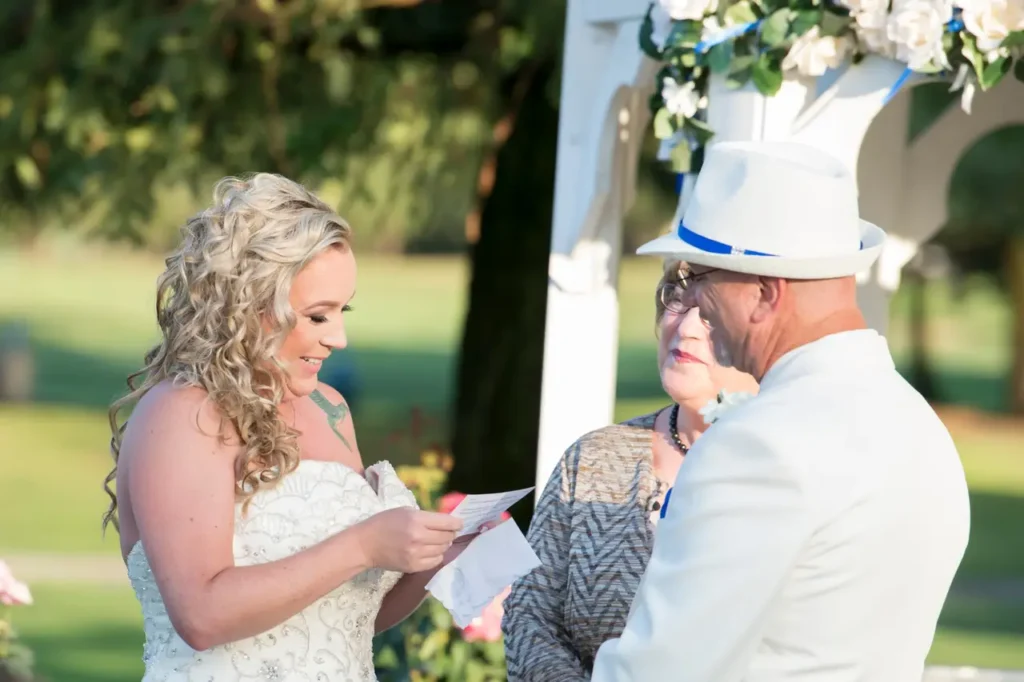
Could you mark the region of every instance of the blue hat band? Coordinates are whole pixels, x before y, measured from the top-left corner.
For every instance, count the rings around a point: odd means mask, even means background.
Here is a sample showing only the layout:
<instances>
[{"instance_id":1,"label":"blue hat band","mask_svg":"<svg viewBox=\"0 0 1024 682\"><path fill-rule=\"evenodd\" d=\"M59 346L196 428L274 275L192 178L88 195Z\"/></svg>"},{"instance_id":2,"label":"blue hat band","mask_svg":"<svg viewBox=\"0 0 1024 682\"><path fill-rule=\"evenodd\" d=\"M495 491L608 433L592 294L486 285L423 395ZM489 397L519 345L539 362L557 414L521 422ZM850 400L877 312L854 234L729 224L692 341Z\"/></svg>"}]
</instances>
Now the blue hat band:
<instances>
[{"instance_id":1,"label":"blue hat band","mask_svg":"<svg viewBox=\"0 0 1024 682\"><path fill-rule=\"evenodd\" d=\"M680 220L677 231L677 234L680 239L705 252L718 254L774 257L778 257L773 254L740 248L729 244L705 237L689 229Z\"/></svg>"},{"instance_id":2,"label":"blue hat band","mask_svg":"<svg viewBox=\"0 0 1024 682\"><path fill-rule=\"evenodd\" d=\"M697 248L708 253L728 255L760 256L765 257L779 257L775 254L741 248L703 236L689 229L680 220L677 231L677 235L680 239ZM862 240L859 246L860 250L865 247Z\"/></svg>"}]
</instances>

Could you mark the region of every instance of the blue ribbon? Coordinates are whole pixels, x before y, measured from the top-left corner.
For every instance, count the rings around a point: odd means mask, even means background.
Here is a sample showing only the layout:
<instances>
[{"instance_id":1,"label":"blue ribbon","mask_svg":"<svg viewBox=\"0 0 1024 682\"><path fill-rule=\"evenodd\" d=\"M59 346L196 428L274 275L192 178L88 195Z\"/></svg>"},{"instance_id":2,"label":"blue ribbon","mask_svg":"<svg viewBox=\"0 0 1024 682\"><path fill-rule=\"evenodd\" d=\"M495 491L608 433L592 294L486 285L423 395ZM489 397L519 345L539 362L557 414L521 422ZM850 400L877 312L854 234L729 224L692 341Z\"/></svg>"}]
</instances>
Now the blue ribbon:
<instances>
[{"instance_id":1,"label":"blue ribbon","mask_svg":"<svg viewBox=\"0 0 1024 682\"><path fill-rule=\"evenodd\" d=\"M666 493L663 505L662 505L659 516L660 519L664 519L666 515L673 488L669 488L669 489Z\"/></svg>"},{"instance_id":2,"label":"blue ribbon","mask_svg":"<svg viewBox=\"0 0 1024 682\"><path fill-rule=\"evenodd\" d=\"M698 234L686 228L681 220L678 225L677 234L680 239L697 248L709 253L738 255L757 256L778 257L774 254L761 252L739 248Z\"/></svg>"},{"instance_id":3,"label":"blue ribbon","mask_svg":"<svg viewBox=\"0 0 1024 682\"><path fill-rule=\"evenodd\" d=\"M684 186L685 178L685 173L677 173L676 175L675 190L677 195L681 194Z\"/></svg>"},{"instance_id":4,"label":"blue ribbon","mask_svg":"<svg viewBox=\"0 0 1024 682\"><path fill-rule=\"evenodd\" d=\"M914 72L907 66L903 71L885 96L882 102L883 106L887 105L905 85ZM958 33L964 29L964 23L962 19L962 10L959 8L954 8L953 18L945 25L946 30L951 33Z\"/></svg>"},{"instance_id":5,"label":"blue ribbon","mask_svg":"<svg viewBox=\"0 0 1024 682\"><path fill-rule=\"evenodd\" d=\"M913 74L914 72L907 66L902 72L883 99L882 104L884 106L888 104L902 88Z\"/></svg>"},{"instance_id":6,"label":"blue ribbon","mask_svg":"<svg viewBox=\"0 0 1024 682\"><path fill-rule=\"evenodd\" d=\"M695 47L695 51L699 53L704 53L717 45L732 39L737 38L760 26L763 20L762 18L754 21L743 24L739 24L728 28L711 37L700 41Z\"/></svg>"},{"instance_id":7,"label":"blue ribbon","mask_svg":"<svg viewBox=\"0 0 1024 682\"><path fill-rule=\"evenodd\" d=\"M956 6L953 11L953 17L946 25L947 30L952 33L957 33L963 30L965 26L962 17L962 9Z\"/></svg>"}]
</instances>

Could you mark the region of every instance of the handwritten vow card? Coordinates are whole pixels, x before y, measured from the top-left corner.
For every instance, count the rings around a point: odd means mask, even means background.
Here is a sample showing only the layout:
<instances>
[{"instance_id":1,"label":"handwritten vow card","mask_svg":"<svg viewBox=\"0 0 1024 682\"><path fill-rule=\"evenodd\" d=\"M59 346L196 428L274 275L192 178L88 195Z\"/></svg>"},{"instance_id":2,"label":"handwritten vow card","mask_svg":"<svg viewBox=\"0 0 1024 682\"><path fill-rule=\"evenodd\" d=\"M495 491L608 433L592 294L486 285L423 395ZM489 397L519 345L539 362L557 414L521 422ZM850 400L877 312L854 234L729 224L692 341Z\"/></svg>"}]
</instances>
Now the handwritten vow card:
<instances>
[{"instance_id":1,"label":"handwritten vow card","mask_svg":"<svg viewBox=\"0 0 1024 682\"><path fill-rule=\"evenodd\" d=\"M459 627L466 627L508 586L541 563L516 524L510 520L476 537L457 558L439 571L426 586L427 590L446 607ZM491 518L491 512L480 512L478 526ZM498 518L508 505L496 513Z\"/></svg>"}]
</instances>

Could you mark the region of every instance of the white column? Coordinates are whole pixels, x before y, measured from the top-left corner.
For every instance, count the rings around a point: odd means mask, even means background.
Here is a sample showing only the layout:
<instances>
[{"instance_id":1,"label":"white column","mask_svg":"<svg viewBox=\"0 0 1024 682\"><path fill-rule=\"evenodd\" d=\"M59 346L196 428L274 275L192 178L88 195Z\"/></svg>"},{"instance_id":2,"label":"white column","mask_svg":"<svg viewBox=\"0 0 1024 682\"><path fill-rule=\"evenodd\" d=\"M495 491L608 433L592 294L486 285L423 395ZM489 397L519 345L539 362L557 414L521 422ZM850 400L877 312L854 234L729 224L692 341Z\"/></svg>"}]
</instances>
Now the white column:
<instances>
[{"instance_id":1,"label":"white column","mask_svg":"<svg viewBox=\"0 0 1024 682\"><path fill-rule=\"evenodd\" d=\"M865 219L876 222L895 237L885 248L880 260L884 264L881 282L878 266L857 278L861 285L860 300L869 325L884 334L887 326L889 310L889 290L882 284L895 266L897 272L915 251L918 241L898 234L908 114L908 92L902 92L886 106L885 98L905 67L901 64L875 55L829 78L813 79L787 78L776 95L770 98L760 95L751 84L739 90L731 90L720 77L712 79L709 109L709 123L716 133L713 143L724 140L792 140L812 145L832 153L857 174L861 192L861 209Z\"/></svg>"},{"instance_id":2,"label":"white column","mask_svg":"<svg viewBox=\"0 0 1024 682\"><path fill-rule=\"evenodd\" d=\"M547 305L538 461L536 481L538 495L566 448L583 434L606 425L611 421L615 403L618 344L618 304L614 278L592 287L581 281L590 278L590 270L609 266L609 246L598 241L583 246L573 258L553 254L551 258Z\"/></svg>"},{"instance_id":3,"label":"white column","mask_svg":"<svg viewBox=\"0 0 1024 682\"><path fill-rule=\"evenodd\" d=\"M536 483L538 496L565 450L581 435L611 423L614 411L618 344L617 275L621 249L622 215L635 193L635 169L641 131L649 122L642 90L653 87L653 67L636 47L639 24L647 8L647 0L569 0L563 69L555 195L547 306Z\"/></svg>"}]
</instances>

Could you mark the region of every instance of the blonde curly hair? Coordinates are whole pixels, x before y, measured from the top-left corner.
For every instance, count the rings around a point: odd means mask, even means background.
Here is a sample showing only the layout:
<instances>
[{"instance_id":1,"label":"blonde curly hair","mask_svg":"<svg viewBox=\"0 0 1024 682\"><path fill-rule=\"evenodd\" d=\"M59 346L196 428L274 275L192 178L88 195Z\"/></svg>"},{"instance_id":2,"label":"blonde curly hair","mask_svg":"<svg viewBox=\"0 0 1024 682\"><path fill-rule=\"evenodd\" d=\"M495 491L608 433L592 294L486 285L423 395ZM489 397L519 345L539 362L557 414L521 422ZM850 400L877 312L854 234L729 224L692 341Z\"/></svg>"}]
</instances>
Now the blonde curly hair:
<instances>
[{"instance_id":1,"label":"blonde curly hair","mask_svg":"<svg viewBox=\"0 0 1024 682\"><path fill-rule=\"evenodd\" d=\"M288 301L294 276L316 256L331 247L350 248L351 230L345 221L303 186L278 175L261 173L245 178L228 177L219 181L214 188L212 206L190 219L183 228L183 244L165 260L166 270L158 277L156 314L163 340L145 355L144 368L128 377L129 392L110 406L111 448L114 465L103 485L112 502L103 517L103 528L112 523L119 530L116 492L110 486L116 480L118 457L127 420L119 425L118 412L139 400L162 380L204 389L218 409L224 423L230 424L243 449L235 460L236 495L245 506L259 488L273 485L299 464L297 434L279 417L278 406L284 394L286 375L273 356L297 321ZM268 318L272 323L270 332L263 327Z\"/></svg>"}]
</instances>

